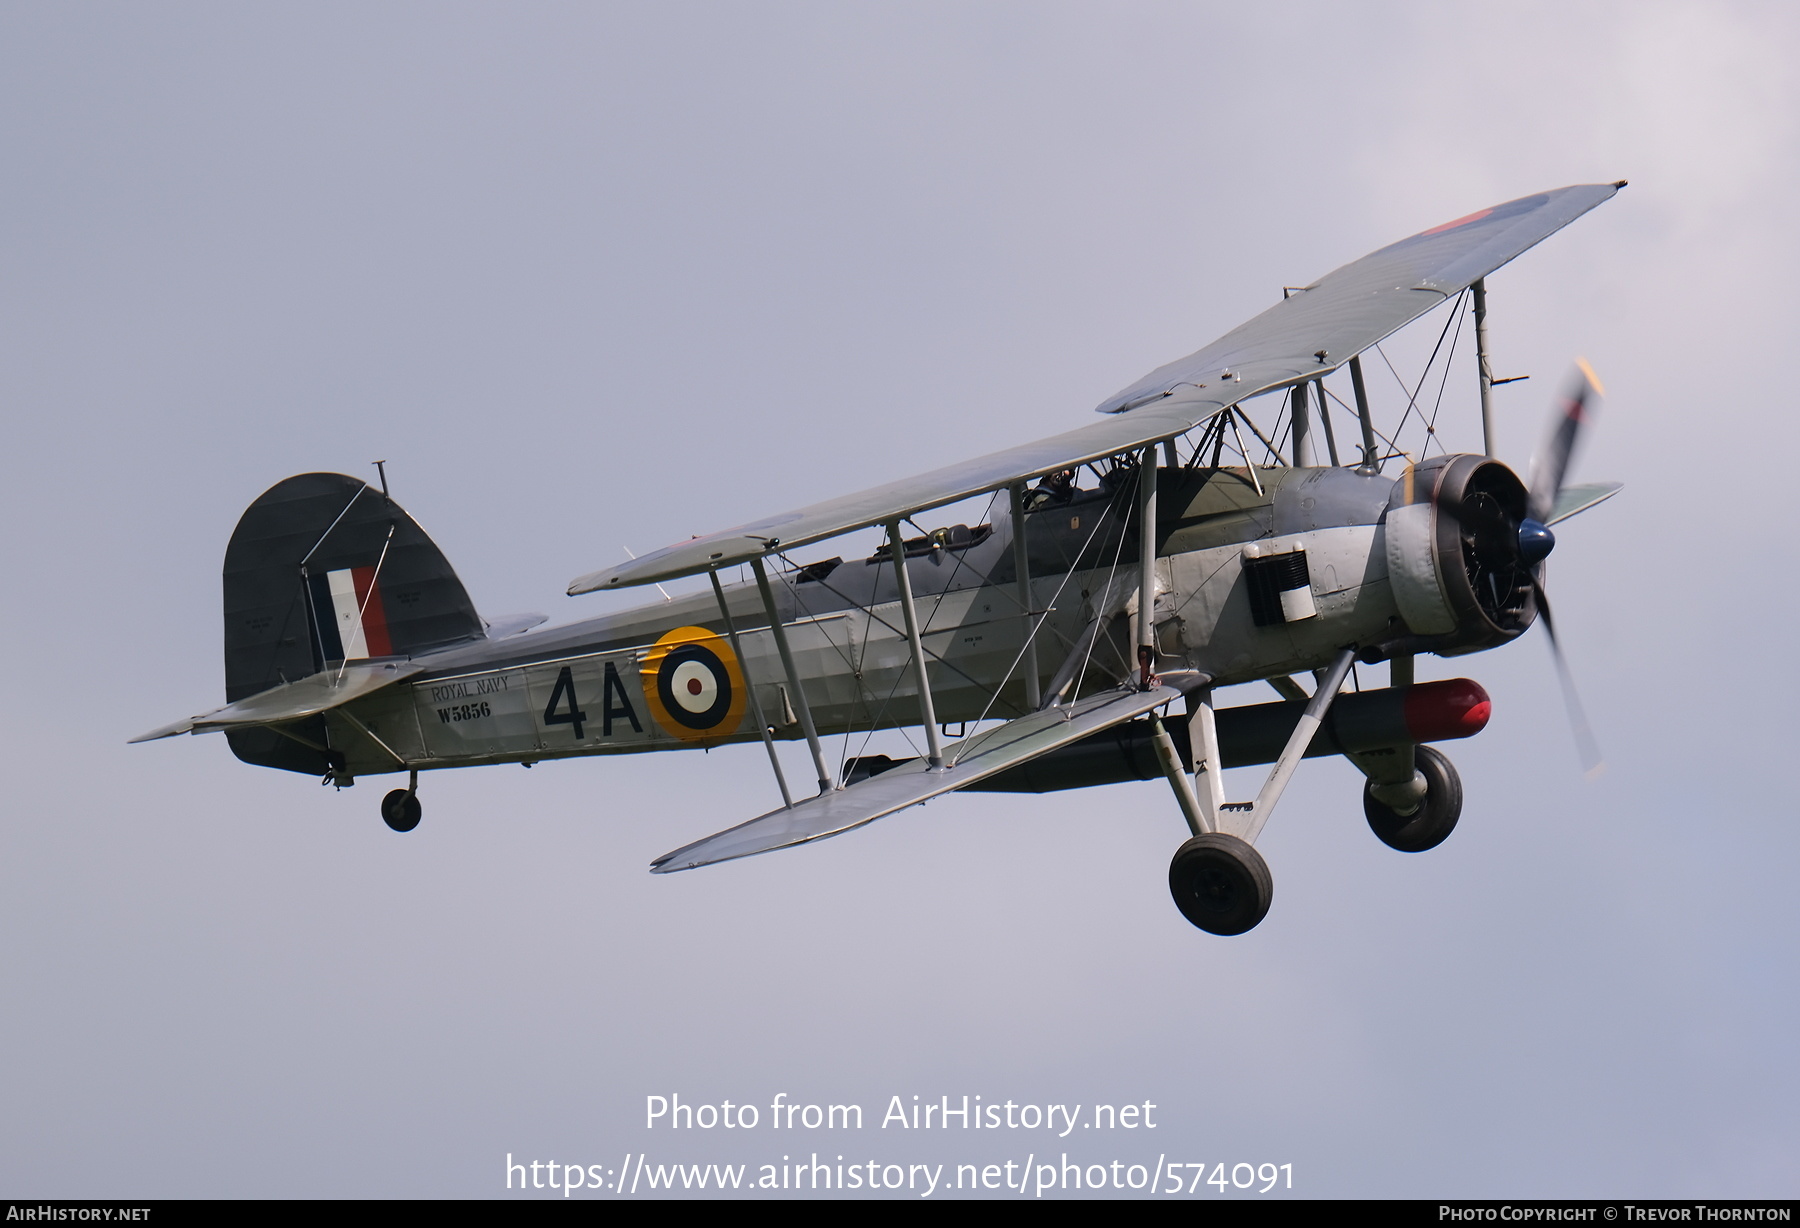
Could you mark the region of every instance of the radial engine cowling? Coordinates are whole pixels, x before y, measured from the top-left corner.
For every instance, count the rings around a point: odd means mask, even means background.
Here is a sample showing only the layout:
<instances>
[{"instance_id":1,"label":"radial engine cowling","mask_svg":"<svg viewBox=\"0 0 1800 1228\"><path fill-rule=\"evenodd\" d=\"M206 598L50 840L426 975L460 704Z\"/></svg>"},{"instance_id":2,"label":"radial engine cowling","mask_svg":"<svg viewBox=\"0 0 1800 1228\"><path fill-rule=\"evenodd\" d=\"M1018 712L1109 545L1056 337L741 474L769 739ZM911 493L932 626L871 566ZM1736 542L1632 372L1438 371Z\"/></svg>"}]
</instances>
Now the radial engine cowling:
<instances>
[{"instance_id":1,"label":"radial engine cowling","mask_svg":"<svg viewBox=\"0 0 1800 1228\"><path fill-rule=\"evenodd\" d=\"M1414 638L1404 651L1426 651L1448 656L1490 648L1521 635L1537 615L1531 571L1516 546L1520 527L1529 514L1525 484L1506 465L1482 455L1454 455L1430 459L1413 467L1397 482L1385 519L1386 550L1391 587L1403 620Z\"/></svg>"}]
</instances>

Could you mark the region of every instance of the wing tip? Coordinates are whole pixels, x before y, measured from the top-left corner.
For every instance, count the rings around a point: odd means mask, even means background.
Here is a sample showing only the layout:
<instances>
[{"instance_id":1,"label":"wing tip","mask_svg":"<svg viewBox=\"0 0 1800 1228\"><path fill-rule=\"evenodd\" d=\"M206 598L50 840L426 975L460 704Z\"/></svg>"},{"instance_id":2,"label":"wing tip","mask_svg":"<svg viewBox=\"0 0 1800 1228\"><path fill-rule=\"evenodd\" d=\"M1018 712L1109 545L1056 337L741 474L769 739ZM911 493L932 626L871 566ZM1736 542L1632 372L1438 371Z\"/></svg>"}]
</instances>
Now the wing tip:
<instances>
[{"instance_id":1,"label":"wing tip","mask_svg":"<svg viewBox=\"0 0 1800 1228\"><path fill-rule=\"evenodd\" d=\"M150 731L127 740L127 745L142 743L193 732L196 718L188 718Z\"/></svg>"}]
</instances>

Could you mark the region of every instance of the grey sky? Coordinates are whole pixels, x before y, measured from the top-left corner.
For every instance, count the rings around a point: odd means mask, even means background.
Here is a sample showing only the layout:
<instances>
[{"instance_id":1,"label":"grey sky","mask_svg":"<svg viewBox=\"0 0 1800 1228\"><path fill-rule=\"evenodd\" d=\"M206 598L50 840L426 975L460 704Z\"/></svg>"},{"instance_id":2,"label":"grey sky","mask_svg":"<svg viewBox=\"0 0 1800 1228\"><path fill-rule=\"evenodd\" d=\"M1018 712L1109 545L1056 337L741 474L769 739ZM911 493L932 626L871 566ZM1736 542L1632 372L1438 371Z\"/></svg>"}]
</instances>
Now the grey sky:
<instances>
[{"instance_id":1,"label":"grey sky","mask_svg":"<svg viewBox=\"0 0 1800 1228\"><path fill-rule=\"evenodd\" d=\"M1793 747L1792 354L1797 18L1781 5L9 5L0 11L0 346L6 635L17 646L2 724L9 798L0 832L0 1195L495 1196L506 1156L613 1165L624 1152L758 1164L795 1150L958 1163L1017 1159L1046 1140L865 1130L851 1138L645 1134L643 1098L856 1100L877 1116L891 1095L1161 1105L1155 1136L1057 1143L1085 1159L1292 1162L1300 1194L1795 1196L1800 825L1784 765ZM1542 636L1423 671L1480 678L1496 699L1489 731L1451 749L1469 796L1456 836L1427 856L1395 855L1368 834L1347 765L1309 763L1261 841L1278 885L1268 921L1235 941L1193 931L1168 901L1165 865L1184 830L1165 788L1146 784L1036 798L954 797L818 846L660 879L649 858L769 807L774 790L755 748L445 773L426 779L424 825L403 839L380 825L378 779L341 793L236 763L217 737L126 747L127 736L220 702L218 563L241 508L287 474L387 460L396 494L446 551L485 614L542 609L560 622L636 596L561 597L569 578L665 542L1081 424L1097 400L1258 312L1278 293L1408 233L1541 188L1622 178L1632 187L1490 280L1493 355L1502 375L1500 453L1523 466L1562 372L1584 353L1611 394L1575 476L1625 480L1623 495L1561 530L1549 587L1610 770L1582 781ZM1467 364L1445 412L1455 447L1478 447Z\"/></svg>"}]
</instances>

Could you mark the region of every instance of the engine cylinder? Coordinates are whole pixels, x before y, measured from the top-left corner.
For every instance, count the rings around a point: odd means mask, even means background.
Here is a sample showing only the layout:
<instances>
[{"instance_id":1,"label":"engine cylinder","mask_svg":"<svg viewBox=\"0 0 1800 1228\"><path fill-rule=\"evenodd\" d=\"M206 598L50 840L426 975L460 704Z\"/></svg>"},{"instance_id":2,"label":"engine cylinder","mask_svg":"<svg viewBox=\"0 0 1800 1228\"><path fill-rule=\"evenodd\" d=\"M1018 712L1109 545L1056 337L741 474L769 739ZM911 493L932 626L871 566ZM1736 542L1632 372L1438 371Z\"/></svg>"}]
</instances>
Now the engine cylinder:
<instances>
[{"instance_id":1,"label":"engine cylinder","mask_svg":"<svg viewBox=\"0 0 1800 1228\"><path fill-rule=\"evenodd\" d=\"M1404 622L1418 640L1405 649L1453 655L1486 649L1513 639L1529 627L1537 612L1530 562L1520 553L1519 530L1529 513L1525 484L1506 465L1487 457L1467 454L1434 458L1410 468L1395 487L1385 522L1390 582Z\"/></svg>"}]
</instances>

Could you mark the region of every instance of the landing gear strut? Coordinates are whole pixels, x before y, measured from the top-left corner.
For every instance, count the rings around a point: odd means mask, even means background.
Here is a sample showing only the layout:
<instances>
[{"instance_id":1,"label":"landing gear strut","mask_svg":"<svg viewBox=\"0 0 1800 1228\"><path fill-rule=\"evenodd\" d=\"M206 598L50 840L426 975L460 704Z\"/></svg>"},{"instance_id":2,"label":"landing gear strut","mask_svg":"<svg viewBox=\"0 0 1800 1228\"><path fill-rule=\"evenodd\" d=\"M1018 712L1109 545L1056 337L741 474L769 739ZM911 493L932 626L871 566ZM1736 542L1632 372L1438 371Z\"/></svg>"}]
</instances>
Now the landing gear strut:
<instances>
[{"instance_id":1,"label":"landing gear strut","mask_svg":"<svg viewBox=\"0 0 1800 1228\"><path fill-rule=\"evenodd\" d=\"M417 795L417 770L411 773L408 788L394 790L385 795L380 806L382 818L391 829L397 832L410 832L418 826L422 813L422 807Z\"/></svg>"},{"instance_id":2,"label":"landing gear strut","mask_svg":"<svg viewBox=\"0 0 1800 1228\"><path fill-rule=\"evenodd\" d=\"M1200 929L1221 936L1239 935L1256 926L1266 915L1272 901L1272 878L1265 862L1253 846L1235 836L1217 832L1198 835L1181 845L1170 864L1169 879L1171 894L1184 917Z\"/></svg>"},{"instance_id":3,"label":"landing gear strut","mask_svg":"<svg viewBox=\"0 0 1800 1228\"><path fill-rule=\"evenodd\" d=\"M1390 847L1402 852L1422 852L1435 847L1447 838L1458 822L1462 806L1462 788L1458 772L1447 758L1432 747L1417 744L1414 754L1414 765L1424 785L1424 795L1407 813L1401 813L1375 797L1375 782L1365 782L1363 802L1367 821L1377 837Z\"/></svg>"},{"instance_id":4,"label":"landing gear strut","mask_svg":"<svg viewBox=\"0 0 1800 1228\"><path fill-rule=\"evenodd\" d=\"M1329 667L1319 672L1318 684L1254 802L1225 803L1220 776L1222 766L1208 685L1195 691L1190 700L1190 746L1198 729L1198 761L1190 765L1205 782L1204 794L1192 788L1174 761L1174 752L1158 729L1158 755L1195 836L1179 848L1169 868L1170 890L1182 915L1198 928L1223 937L1247 932L1265 918L1272 900L1272 880L1268 867L1253 845L1339 693L1355 659L1354 645L1340 649Z\"/></svg>"}]
</instances>

